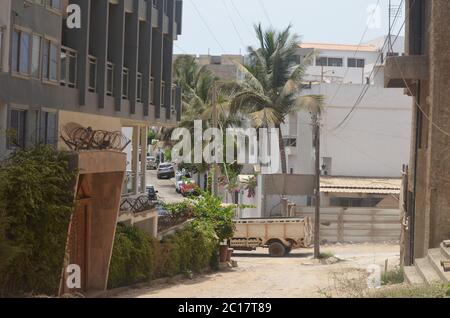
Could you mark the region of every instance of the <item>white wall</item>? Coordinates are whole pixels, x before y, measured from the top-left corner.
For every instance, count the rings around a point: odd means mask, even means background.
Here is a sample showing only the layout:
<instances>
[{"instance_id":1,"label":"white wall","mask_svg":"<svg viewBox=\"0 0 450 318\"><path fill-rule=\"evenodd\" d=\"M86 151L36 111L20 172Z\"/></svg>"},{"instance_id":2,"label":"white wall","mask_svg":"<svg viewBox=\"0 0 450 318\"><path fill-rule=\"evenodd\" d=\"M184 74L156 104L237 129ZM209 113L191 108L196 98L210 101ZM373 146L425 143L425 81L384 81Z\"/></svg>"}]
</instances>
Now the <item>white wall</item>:
<instances>
[{"instance_id":1,"label":"white wall","mask_svg":"<svg viewBox=\"0 0 450 318\"><path fill-rule=\"evenodd\" d=\"M382 177L401 177L402 164L407 164L409 160L411 133L411 99L403 94L403 89L386 89L382 87L372 85L359 106L358 106L344 126L336 130L335 129L351 110L362 89L362 85L345 84L341 86L338 95L336 91L340 88L338 84L324 84L315 86L310 90L304 91L304 94L321 94L325 96L327 105L323 115L321 135L321 158L328 157L332 160L331 174L337 176ZM289 161L289 166L294 168L295 173L310 163L298 154ZM302 143L311 144L311 148L302 149L304 154L313 151L311 137L303 132L299 132L298 139Z\"/></svg>"}]
</instances>

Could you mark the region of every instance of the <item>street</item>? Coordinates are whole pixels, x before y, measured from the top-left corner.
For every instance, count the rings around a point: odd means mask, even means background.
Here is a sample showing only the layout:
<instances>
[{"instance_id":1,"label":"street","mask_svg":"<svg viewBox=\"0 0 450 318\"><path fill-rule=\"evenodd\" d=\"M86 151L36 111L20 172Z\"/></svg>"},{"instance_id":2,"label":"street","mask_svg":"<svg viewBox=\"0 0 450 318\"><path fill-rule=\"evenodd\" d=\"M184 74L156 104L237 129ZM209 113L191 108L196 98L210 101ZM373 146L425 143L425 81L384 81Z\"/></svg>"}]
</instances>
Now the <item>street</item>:
<instances>
[{"instance_id":1,"label":"street","mask_svg":"<svg viewBox=\"0 0 450 318\"><path fill-rule=\"evenodd\" d=\"M175 179L168 179L170 180L164 179L158 180L156 170L147 170L147 186L153 185L158 192L158 196L163 202L168 203L176 203L184 201L184 197L175 191Z\"/></svg>"},{"instance_id":2,"label":"street","mask_svg":"<svg viewBox=\"0 0 450 318\"><path fill-rule=\"evenodd\" d=\"M322 252L331 253L342 261L326 265L317 264L312 258L313 249L305 249L294 251L288 258L270 258L266 249L259 249L254 252L236 252L233 258L238 262L238 267L230 270L198 276L193 279L187 279L169 284L165 284L139 289L131 289L117 296L121 298L211 298L271 298L324 297L324 291L335 288L338 279L349 277L362 277L366 272L369 265L376 264L383 268L386 258L391 266L398 264L399 256L399 246L395 244L348 244L344 245L330 245L322 248Z\"/></svg>"}]
</instances>

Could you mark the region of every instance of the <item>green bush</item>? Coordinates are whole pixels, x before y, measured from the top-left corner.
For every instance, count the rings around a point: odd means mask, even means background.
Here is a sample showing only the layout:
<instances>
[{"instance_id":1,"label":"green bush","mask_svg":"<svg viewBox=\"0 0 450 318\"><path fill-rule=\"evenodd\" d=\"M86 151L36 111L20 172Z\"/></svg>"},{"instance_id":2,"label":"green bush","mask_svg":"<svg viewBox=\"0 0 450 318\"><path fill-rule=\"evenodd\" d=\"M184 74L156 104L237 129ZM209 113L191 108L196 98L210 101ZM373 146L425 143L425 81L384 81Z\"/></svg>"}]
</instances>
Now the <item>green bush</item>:
<instances>
[{"instance_id":1,"label":"green bush","mask_svg":"<svg viewBox=\"0 0 450 318\"><path fill-rule=\"evenodd\" d=\"M118 224L115 239L109 274L109 287L114 288L146 281L150 280L154 275L155 264L154 249L156 242L148 235L136 228Z\"/></svg>"},{"instance_id":2,"label":"green bush","mask_svg":"<svg viewBox=\"0 0 450 318\"><path fill-rule=\"evenodd\" d=\"M213 227L204 223L196 221L172 235L168 236L161 242L154 240L147 234L138 229L123 225L119 225L116 235L112 258L110 266L109 282L108 284L109 288L113 288L130 285L151 280L156 278L171 277L179 274L183 274L192 272L197 273L204 269L214 265L218 248L218 240L215 234Z\"/></svg>"},{"instance_id":3,"label":"green bush","mask_svg":"<svg viewBox=\"0 0 450 318\"><path fill-rule=\"evenodd\" d=\"M235 225L233 220L235 208L234 206L223 207L220 199L206 192L204 192L201 197L193 202L193 213L197 220L210 224L214 229L220 241L227 240L233 236L235 228Z\"/></svg>"},{"instance_id":4,"label":"green bush","mask_svg":"<svg viewBox=\"0 0 450 318\"><path fill-rule=\"evenodd\" d=\"M63 264L67 238L68 226L73 209L73 184L75 173L69 169L68 157L63 153L55 150L48 146L40 146L35 148L13 153L8 160L4 162L0 168L0 208L3 221L0 221L0 239L1 255L9 250L8 262L0 267L0 291L3 295L29 293L36 293L55 294L58 290L61 272Z\"/></svg>"}]
</instances>

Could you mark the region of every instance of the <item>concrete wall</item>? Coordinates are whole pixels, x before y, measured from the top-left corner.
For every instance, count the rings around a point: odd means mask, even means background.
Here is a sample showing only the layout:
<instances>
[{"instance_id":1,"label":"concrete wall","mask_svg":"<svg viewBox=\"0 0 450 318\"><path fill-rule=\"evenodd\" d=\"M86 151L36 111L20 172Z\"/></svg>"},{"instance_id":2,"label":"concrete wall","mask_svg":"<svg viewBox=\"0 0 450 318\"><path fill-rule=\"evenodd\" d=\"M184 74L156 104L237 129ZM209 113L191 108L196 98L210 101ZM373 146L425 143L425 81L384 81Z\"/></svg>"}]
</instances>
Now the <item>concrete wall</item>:
<instances>
[{"instance_id":1,"label":"concrete wall","mask_svg":"<svg viewBox=\"0 0 450 318\"><path fill-rule=\"evenodd\" d=\"M401 177L402 164L408 164L411 138L411 99L403 94L403 89L387 89L375 85L371 85L364 98L345 125L339 129L335 129L351 110L361 91L363 86L354 84L325 84L314 86L309 90L304 90L302 94L320 94L325 96L325 110L322 116L321 151L321 158L331 158L331 175L338 176L383 177ZM292 169L294 173L304 173L304 171L314 171L314 151L312 141L312 129L309 113L291 115L287 125L284 129L284 135L288 133L297 137L297 146L290 150L288 158L288 172Z\"/></svg>"},{"instance_id":2,"label":"concrete wall","mask_svg":"<svg viewBox=\"0 0 450 318\"><path fill-rule=\"evenodd\" d=\"M321 211L321 222L330 224L327 226L321 225L320 234L321 241L326 241L330 243L334 243L338 242L343 243L365 243L370 242L377 243L381 243L390 241L395 242L399 240L400 236L400 214L398 209L381 209L359 208L346 209L340 208L323 208ZM297 217L310 217L314 222L314 208L298 208L296 213Z\"/></svg>"}]
</instances>

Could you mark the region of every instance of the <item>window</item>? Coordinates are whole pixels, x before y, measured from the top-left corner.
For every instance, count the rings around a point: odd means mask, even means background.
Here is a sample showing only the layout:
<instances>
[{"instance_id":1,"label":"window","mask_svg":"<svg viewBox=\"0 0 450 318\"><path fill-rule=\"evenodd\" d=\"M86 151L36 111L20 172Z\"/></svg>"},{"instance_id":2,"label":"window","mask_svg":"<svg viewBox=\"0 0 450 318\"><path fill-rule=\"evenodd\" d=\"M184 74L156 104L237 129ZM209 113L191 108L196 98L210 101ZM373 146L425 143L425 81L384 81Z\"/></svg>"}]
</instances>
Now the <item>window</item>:
<instances>
[{"instance_id":1,"label":"window","mask_svg":"<svg viewBox=\"0 0 450 318\"><path fill-rule=\"evenodd\" d=\"M152 77L151 76L150 85L150 104L154 105L154 101L155 85L154 78Z\"/></svg>"},{"instance_id":2,"label":"window","mask_svg":"<svg viewBox=\"0 0 450 318\"><path fill-rule=\"evenodd\" d=\"M14 30L13 34L12 55L12 71L18 73L29 75L30 69L30 34L18 30Z\"/></svg>"},{"instance_id":3,"label":"window","mask_svg":"<svg viewBox=\"0 0 450 318\"><path fill-rule=\"evenodd\" d=\"M62 86L68 86L73 88L76 87L77 59L77 53L73 50L62 46L61 51L61 76L60 81Z\"/></svg>"},{"instance_id":4,"label":"window","mask_svg":"<svg viewBox=\"0 0 450 318\"><path fill-rule=\"evenodd\" d=\"M114 64L110 62L108 62L107 65L107 95L109 96L113 96L114 94Z\"/></svg>"},{"instance_id":5,"label":"window","mask_svg":"<svg viewBox=\"0 0 450 318\"><path fill-rule=\"evenodd\" d=\"M43 49L42 56L43 54L42 65L42 75L43 79L51 81L58 81L57 73L58 74L58 46L49 40L45 39L43 42Z\"/></svg>"},{"instance_id":6,"label":"window","mask_svg":"<svg viewBox=\"0 0 450 318\"><path fill-rule=\"evenodd\" d=\"M122 87L122 98L124 99L128 99L129 97L129 69L124 67L123 69L122 76L123 80Z\"/></svg>"},{"instance_id":7,"label":"window","mask_svg":"<svg viewBox=\"0 0 450 318\"><path fill-rule=\"evenodd\" d=\"M42 41L40 36L38 35L33 35L32 42L31 73L32 77L37 78L41 77L40 76L40 69L41 51Z\"/></svg>"},{"instance_id":8,"label":"window","mask_svg":"<svg viewBox=\"0 0 450 318\"><path fill-rule=\"evenodd\" d=\"M15 109L11 109L10 112L8 131L8 148L10 149L21 148L25 148L26 119L26 111L22 110Z\"/></svg>"},{"instance_id":9,"label":"window","mask_svg":"<svg viewBox=\"0 0 450 318\"><path fill-rule=\"evenodd\" d=\"M174 106L175 106L176 100L176 86L173 86L171 92L171 105Z\"/></svg>"},{"instance_id":10,"label":"window","mask_svg":"<svg viewBox=\"0 0 450 318\"><path fill-rule=\"evenodd\" d=\"M94 92L95 94L97 87L96 85L97 81L97 60L95 57L91 56L90 55L88 59L89 67L89 88L88 88L90 92Z\"/></svg>"},{"instance_id":11,"label":"window","mask_svg":"<svg viewBox=\"0 0 450 318\"><path fill-rule=\"evenodd\" d=\"M45 144L57 146L58 139L57 132L57 114L52 112L41 112L40 121L40 142Z\"/></svg>"},{"instance_id":12,"label":"window","mask_svg":"<svg viewBox=\"0 0 450 318\"><path fill-rule=\"evenodd\" d=\"M325 57L317 57L316 60L316 66L327 66L327 58Z\"/></svg>"},{"instance_id":13,"label":"window","mask_svg":"<svg viewBox=\"0 0 450 318\"><path fill-rule=\"evenodd\" d=\"M142 75L141 73L137 73L137 92L136 101L138 102L142 102Z\"/></svg>"},{"instance_id":14,"label":"window","mask_svg":"<svg viewBox=\"0 0 450 318\"><path fill-rule=\"evenodd\" d=\"M295 138L284 138L284 142L286 147L297 147L297 139Z\"/></svg>"},{"instance_id":15,"label":"window","mask_svg":"<svg viewBox=\"0 0 450 318\"><path fill-rule=\"evenodd\" d=\"M341 58L328 58L328 66L335 67L342 67L343 65L343 59Z\"/></svg>"},{"instance_id":16,"label":"window","mask_svg":"<svg viewBox=\"0 0 450 318\"><path fill-rule=\"evenodd\" d=\"M323 57L317 57L316 60L316 66L321 66L338 67L342 67L343 65L343 58L339 58Z\"/></svg>"},{"instance_id":17,"label":"window","mask_svg":"<svg viewBox=\"0 0 450 318\"><path fill-rule=\"evenodd\" d=\"M365 60L363 59L349 58L348 61L348 67L351 68L364 68L365 66Z\"/></svg>"},{"instance_id":18,"label":"window","mask_svg":"<svg viewBox=\"0 0 450 318\"><path fill-rule=\"evenodd\" d=\"M48 4L52 9L59 10L61 9L61 0L48 0Z\"/></svg>"}]
</instances>

